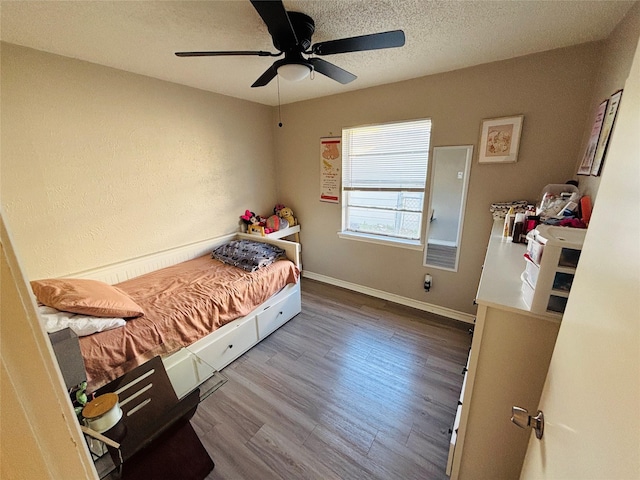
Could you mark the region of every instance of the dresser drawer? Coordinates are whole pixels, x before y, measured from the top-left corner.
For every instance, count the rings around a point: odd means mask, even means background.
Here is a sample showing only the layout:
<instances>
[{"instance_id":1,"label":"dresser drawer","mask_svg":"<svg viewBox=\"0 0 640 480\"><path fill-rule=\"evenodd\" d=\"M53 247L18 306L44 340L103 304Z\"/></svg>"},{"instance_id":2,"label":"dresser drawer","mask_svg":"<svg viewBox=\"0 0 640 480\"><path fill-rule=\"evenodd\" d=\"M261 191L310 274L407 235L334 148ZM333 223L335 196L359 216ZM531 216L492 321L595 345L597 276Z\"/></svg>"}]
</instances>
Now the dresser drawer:
<instances>
[{"instance_id":1,"label":"dresser drawer","mask_svg":"<svg viewBox=\"0 0 640 480\"><path fill-rule=\"evenodd\" d=\"M197 355L208 364L219 371L258 342L257 330L254 316L242 320L238 323L234 322L223 327L226 331L222 334L211 341L204 343L198 342L189 347L189 350Z\"/></svg>"},{"instance_id":2,"label":"dresser drawer","mask_svg":"<svg viewBox=\"0 0 640 480\"><path fill-rule=\"evenodd\" d=\"M461 392L458 403L460 405L462 404L464 400L464 396L467 382L469 363L470 363L470 354L469 354L466 365L463 369L462 371L464 376L463 379L462 387L461 388Z\"/></svg>"},{"instance_id":3,"label":"dresser drawer","mask_svg":"<svg viewBox=\"0 0 640 480\"><path fill-rule=\"evenodd\" d=\"M460 424L462 412L462 405L458 405L456 415L452 429L451 437L446 469L446 475L451 476L455 451L457 440L458 431Z\"/></svg>"},{"instance_id":4,"label":"dresser drawer","mask_svg":"<svg viewBox=\"0 0 640 480\"><path fill-rule=\"evenodd\" d=\"M261 340L281 326L298 313L301 309L300 297L295 289L291 294L273 305L268 307L257 314L258 335Z\"/></svg>"}]
</instances>

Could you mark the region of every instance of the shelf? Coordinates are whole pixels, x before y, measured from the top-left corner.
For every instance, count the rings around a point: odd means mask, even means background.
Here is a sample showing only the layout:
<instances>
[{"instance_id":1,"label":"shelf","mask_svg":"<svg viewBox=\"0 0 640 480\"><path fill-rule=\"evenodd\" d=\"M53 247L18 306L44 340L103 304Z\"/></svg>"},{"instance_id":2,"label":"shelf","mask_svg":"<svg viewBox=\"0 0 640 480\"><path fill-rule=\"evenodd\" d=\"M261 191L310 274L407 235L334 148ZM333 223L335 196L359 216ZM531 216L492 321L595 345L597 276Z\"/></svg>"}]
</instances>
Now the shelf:
<instances>
[{"instance_id":1,"label":"shelf","mask_svg":"<svg viewBox=\"0 0 640 480\"><path fill-rule=\"evenodd\" d=\"M296 226L289 227L285 229L262 235L260 232L254 231L248 231L246 232L252 235L263 236L269 238L280 239L289 236L294 235L300 232L300 225L294 225Z\"/></svg>"},{"instance_id":2,"label":"shelf","mask_svg":"<svg viewBox=\"0 0 640 480\"><path fill-rule=\"evenodd\" d=\"M560 315L564 313L568 299L568 295L563 295L549 294L548 300L547 311L551 313L556 313Z\"/></svg>"},{"instance_id":3,"label":"shelf","mask_svg":"<svg viewBox=\"0 0 640 480\"><path fill-rule=\"evenodd\" d=\"M579 261L581 251L579 249L569 248L561 248L561 249L558 261L558 267L571 268L576 268Z\"/></svg>"},{"instance_id":4,"label":"shelf","mask_svg":"<svg viewBox=\"0 0 640 480\"><path fill-rule=\"evenodd\" d=\"M538 257L538 263L527 262L525 270L528 281L528 285L523 285L522 289L526 296L526 302L534 312L545 312L556 316L561 315L564 311L574 279L577 265L579 261L583 241L586 231L581 229L543 225L537 227L533 234L528 236L529 242L527 250L536 253Z\"/></svg>"},{"instance_id":5,"label":"shelf","mask_svg":"<svg viewBox=\"0 0 640 480\"><path fill-rule=\"evenodd\" d=\"M557 267L556 267L555 271L560 273L575 274L576 270L576 268L575 267L559 266Z\"/></svg>"}]
</instances>

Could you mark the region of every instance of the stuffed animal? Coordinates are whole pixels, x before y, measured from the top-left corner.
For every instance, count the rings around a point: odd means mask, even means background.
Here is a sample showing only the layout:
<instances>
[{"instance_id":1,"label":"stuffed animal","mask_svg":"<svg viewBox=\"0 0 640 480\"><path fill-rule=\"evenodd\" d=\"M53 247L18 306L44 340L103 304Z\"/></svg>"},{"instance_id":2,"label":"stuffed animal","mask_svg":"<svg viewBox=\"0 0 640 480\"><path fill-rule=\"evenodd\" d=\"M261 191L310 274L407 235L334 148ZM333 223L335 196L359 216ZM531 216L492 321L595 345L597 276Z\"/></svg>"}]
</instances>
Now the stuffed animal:
<instances>
[{"instance_id":1,"label":"stuffed animal","mask_svg":"<svg viewBox=\"0 0 640 480\"><path fill-rule=\"evenodd\" d=\"M244 214L245 215L240 216L241 220L247 225L253 225L257 223L257 219L256 214L250 211L251 210L246 210Z\"/></svg>"},{"instance_id":2,"label":"stuffed animal","mask_svg":"<svg viewBox=\"0 0 640 480\"><path fill-rule=\"evenodd\" d=\"M275 214L267 218L262 217L249 210L245 211L244 215L240 216L241 220L248 226L262 227L260 230L263 235L288 228L297 224L296 220L291 209L279 204L274 209Z\"/></svg>"},{"instance_id":3,"label":"stuffed animal","mask_svg":"<svg viewBox=\"0 0 640 480\"><path fill-rule=\"evenodd\" d=\"M287 220L282 218L277 215L273 215L266 219L266 227L265 231L268 229L274 231L282 230L290 226Z\"/></svg>"},{"instance_id":4,"label":"stuffed animal","mask_svg":"<svg viewBox=\"0 0 640 480\"><path fill-rule=\"evenodd\" d=\"M278 212L278 216L283 219L287 221L289 226L293 226L297 225L297 220L294 216L292 209L288 207L282 207Z\"/></svg>"},{"instance_id":5,"label":"stuffed animal","mask_svg":"<svg viewBox=\"0 0 640 480\"><path fill-rule=\"evenodd\" d=\"M265 228L266 224L266 219L254 213L249 210L246 210L244 215L240 216L241 220L248 226L246 227L252 226L261 227L263 228L258 229L262 234L266 234L271 233L274 229ZM248 229L249 233L251 233L251 229Z\"/></svg>"}]
</instances>

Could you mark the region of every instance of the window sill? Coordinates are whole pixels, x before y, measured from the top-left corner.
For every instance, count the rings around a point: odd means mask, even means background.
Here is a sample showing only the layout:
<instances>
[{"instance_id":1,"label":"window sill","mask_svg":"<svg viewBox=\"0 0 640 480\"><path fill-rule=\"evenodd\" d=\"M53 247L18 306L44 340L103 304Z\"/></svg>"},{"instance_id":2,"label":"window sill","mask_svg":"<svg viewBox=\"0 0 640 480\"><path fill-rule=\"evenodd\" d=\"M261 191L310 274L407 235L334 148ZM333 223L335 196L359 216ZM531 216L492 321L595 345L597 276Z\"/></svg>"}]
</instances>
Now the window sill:
<instances>
[{"instance_id":1,"label":"window sill","mask_svg":"<svg viewBox=\"0 0 640 480\"><path fill-rule=\"evenodd\" d=\"M421 251L424 249L424 245L420 241L416 240L392 239L388 237L379 236L368 234L349 232L341 232L343 231L337 233L339 238L348 240L352 240L402 248Z\"/></svg>"}]
</instances>

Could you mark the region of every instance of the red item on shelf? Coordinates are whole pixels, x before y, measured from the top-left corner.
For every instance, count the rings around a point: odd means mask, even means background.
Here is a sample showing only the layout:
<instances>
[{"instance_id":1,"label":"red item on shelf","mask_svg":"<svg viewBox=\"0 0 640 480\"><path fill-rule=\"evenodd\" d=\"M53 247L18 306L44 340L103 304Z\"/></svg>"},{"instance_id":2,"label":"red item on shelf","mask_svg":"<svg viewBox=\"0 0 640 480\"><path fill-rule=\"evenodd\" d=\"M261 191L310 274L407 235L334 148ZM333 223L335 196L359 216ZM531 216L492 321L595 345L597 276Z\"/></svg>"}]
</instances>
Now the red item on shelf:
<instances>
[{"instance_id":1,"label":"red item on shelf","mask_svg":"<svg viewBox=\"0 0 640 480\"><path fill-rule=\"evenodd\" d=\"M592 210L592 204L590 196L583 196L580 201L580 205L582 214L582 220L584 224L588 226L591 216Z\"/></svg>"}]
</instances>

